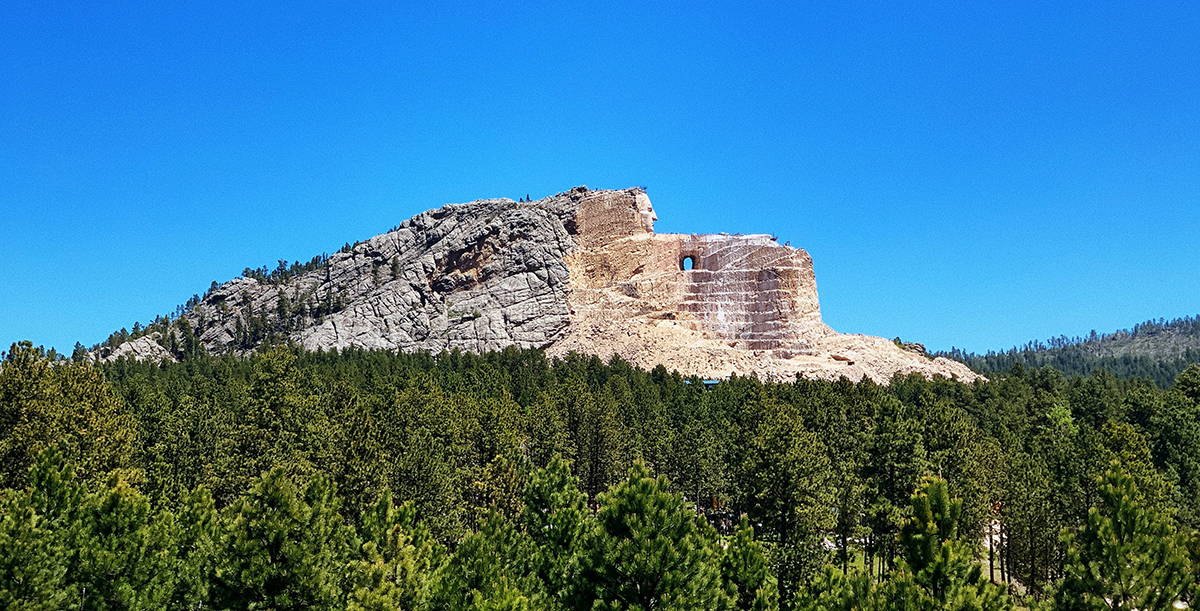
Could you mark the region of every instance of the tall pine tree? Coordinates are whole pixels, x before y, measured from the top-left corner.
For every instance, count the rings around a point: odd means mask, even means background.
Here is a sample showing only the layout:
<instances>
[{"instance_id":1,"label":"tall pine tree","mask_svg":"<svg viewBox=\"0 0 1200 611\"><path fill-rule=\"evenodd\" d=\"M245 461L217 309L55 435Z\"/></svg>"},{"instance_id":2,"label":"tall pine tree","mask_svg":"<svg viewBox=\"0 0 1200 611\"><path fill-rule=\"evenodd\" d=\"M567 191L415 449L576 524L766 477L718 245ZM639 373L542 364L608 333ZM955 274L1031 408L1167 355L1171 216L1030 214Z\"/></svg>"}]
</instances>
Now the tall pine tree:
<instances>
[{"instance_id":1,"label":"tall pine tree","mask_svg":"<svg viewBox=\"0 0 1200 611\"><path fill-rule=\"evenodd\" d=\"M1086 524L1076 532L1064 536L1069 548L1064 579L1055 599L1056 608L1064 610L1157 611L1171 609L1187 592L1191 580L1184 542L1167 518L1145 506L1134 479L1115 463L1101 480L1099 487L1100 506L1090 509Z\"/></svg>"}]
</instances>

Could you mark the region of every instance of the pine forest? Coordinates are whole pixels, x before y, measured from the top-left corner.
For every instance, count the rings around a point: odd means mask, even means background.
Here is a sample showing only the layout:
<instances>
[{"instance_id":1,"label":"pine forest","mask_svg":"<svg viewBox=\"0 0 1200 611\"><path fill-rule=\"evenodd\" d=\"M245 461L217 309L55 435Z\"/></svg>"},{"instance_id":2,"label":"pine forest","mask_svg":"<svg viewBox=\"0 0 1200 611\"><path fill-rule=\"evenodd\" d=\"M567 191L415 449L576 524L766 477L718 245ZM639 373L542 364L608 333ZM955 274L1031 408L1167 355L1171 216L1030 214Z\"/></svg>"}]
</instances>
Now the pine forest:
<instances>
[{"instance_id":1,"label":"pine forest","mask_svg":"<svg viewBox=\"0 0 1200 611\"><path fill-rule=\"evenodd\" d=\"M374 611L432 609L864 609L1170 609L1193 600L1200 571L1200 365L1187 366L1169 385L1146 378L1119 379L1101 369L1079 377L1017 363L976 383L898 376L888 384L735 377L715 383L585 355L552 360L535 350L430 355L358 350L315 352L277 346L243 356L194 354L175 364L122 360L100 365L52 356L24 341L3 354L0 384L0 606L6 609L349 609Z\"/></svg>"}]
</instances>

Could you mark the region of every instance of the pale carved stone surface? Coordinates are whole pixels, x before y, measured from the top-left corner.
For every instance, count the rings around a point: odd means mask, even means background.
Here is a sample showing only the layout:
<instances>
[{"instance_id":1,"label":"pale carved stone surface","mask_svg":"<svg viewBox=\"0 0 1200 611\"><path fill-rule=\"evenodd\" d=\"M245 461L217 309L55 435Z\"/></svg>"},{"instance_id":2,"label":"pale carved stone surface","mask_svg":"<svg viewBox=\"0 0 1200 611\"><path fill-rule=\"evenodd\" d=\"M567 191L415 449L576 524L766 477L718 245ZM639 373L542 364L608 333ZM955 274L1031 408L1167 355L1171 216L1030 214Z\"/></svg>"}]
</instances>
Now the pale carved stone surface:
<instances>
[{"instance_id":1,"label":"pale carved stone surface","mask_svg":"<svg viewBox=\"0 0 1200 611\"><path fill-rule=\"evenodd\" d=\"M755 374L769 379L863 377L886 383L894 373L954 376L968 381L979 377L962 364L942 358L933 360L881 338L838 334L822 323L812 260L804 250L778 244L768 235L689 235L652 233L657 217L644 190L592 191L580 187L532 203L495 199L448 205L416 216L393 229L331 257L323 268L273 283L242 277L216 288L185 315L206 348L214 352L247 350L264 328L312 350L350 347L437 351L455 349L478 352L513 346L544 349L553 357L574 351L606 357L616 353L642 367L662 365L685 374L709 377Z\"/></svg>"},{"instance_id":2,"label":"pale carved stone surface","mask_svg":"<svg viewBox=\"0 0 1200 611\"><path fill-rule=\"evenodd\" d=\"M571 323L566 337L554 343L546 352L555 357L573 351L608 356L616 354L644 368L662 365L685 374L719 378L733 374L792 380L796 375L826 379L866 377L886 384L895 373L937 375L969 381L980 377L960 363L941 358L934 360L904 349L884 338L838 334L822 322L812 259L804 250L778 244L768 235L688 235L651 233L655 216L645 193L635 190L581 200L577 218L579 248L569 254ZM684 259L690 259L692 269L684 269Z\"/></svg>"}]
</instances>

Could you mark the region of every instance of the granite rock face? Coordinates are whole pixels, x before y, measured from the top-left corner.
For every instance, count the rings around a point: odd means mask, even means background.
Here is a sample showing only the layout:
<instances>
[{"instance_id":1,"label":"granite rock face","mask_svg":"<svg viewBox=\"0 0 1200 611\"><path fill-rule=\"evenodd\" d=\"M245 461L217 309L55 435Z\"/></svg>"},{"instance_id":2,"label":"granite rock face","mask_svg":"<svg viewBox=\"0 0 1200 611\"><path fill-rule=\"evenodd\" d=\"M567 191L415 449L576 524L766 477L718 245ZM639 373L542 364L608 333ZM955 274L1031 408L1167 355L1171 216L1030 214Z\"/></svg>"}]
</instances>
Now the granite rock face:
<instances>
[{"instance_id":1,"label":"granite rock face","mask_svg":"<svg viewBox=\"0 0 1200 611\"><path fill-rule=\"evenodd\" d=\"M123 357L136 360L160 362L164 361L177 362L175 356L160 344L162 334L152 333L130 341L124 342L115 348L107 349L102 349L91 355L91 360L99 362L113 362Z\"/></svg>"},{"instance_id":2,"label":"granite rock face","mask_svg":"<svg viewBox=\"0 0 1200 611\"><path fill-rule=\"evenodd\" d=\"M574 351L607 357L615 353L645 368L661 364L685 374L712 377L752 373L768 378L814 377L889 380L895 372L977 378L961 363L928 357L880 338L836 333L822 322L812 261L806 251L778 244L768 235L686 235L653 233L656 216L644 190L594 191L581 187L533 202L493 199L450 205L415 216L394 229L330 257L319 268L284 278L239 278L215 288L183 316L209 352L246 351L265 340L291 340L311 350L354 347L436 352L454 349L479 352L513 346L545 349L552 357ZM115 350L137 358L159 358L148 346Z\"/></svg>"},{"instance_id":3,"label":"granite rock face","mask_svg":"<svg viewBox=\"0 0 1200 611\"><path fill-rule=\"evenodd\" d=\"M577 244L564 225L570 218L569 197L534 203L519 203L508 200L482 200L428 211L400 224L397 228L330 257L323 268L276 283L241 277L214 290L185 315L209 351L247 349L256 342L252 327L271 329L311 350L356 347L438 352L455 349L478 352L501 349L510 345L526 348L547 346L565 333L570 318L567 307L568 271L563 259Z\"/></svg>"}]
</instances>

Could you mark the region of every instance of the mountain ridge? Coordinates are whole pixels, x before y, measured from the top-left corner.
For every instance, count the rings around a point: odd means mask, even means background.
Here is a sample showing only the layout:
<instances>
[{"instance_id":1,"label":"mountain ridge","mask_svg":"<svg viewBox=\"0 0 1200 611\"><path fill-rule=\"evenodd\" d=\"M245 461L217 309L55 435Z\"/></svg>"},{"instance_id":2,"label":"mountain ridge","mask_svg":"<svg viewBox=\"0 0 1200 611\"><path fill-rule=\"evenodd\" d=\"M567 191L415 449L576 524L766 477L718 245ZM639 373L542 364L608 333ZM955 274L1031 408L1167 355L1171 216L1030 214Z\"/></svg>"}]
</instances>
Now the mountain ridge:
<instances>
[{"instance_id":1,"label":"mountain ridge","mask_svg":"<svg viewBox=\"0 0 1200 611\"><path fill-rule=\"evenodd\" d=\"M1189 365L1200 362L1200 315L1169 319L1162 318L1148 320L1128 328L1106 333L1098 333L1094 330L1087 336L1069 337L1062 335L1043 341L1035 340L1009 349L978 354L953 348L936 354L965 363L976 372L987 375L1009 371L1016 365L1038 368L1050 366L1069 376L1085 376L1101 368L1121 378L1136 377L1153 379L1159 387L1165 388L1173 384L1175 377Z\"/></svg>"},{"instance_id":2,"label":"mountain ridge","mask_svg":"<svg viewBox=\"0 0 1200 611\"><path fill-rule=\"evenodd\" d=\"M578 187L535 201L488 199L448 205L418 214L386 232L303 264L282 262L275 270L248 269L239 277L192 298L175 320L164 318L93 351L92 358L111 360L121 357L159 359L198 353L246 352L264 344L291 342L310 350L356 348L437 352L456 349L480 353L509 347L546 349L548 356L562 356L572 351L623 358L647 369L660 364L692 376L719 377L754 374L773 379L804 377L871 379L885 383L895 374L919 373L971 380L979 377L964 365L869 336L836 333L822 322L811 257L804 250L777 243L770 235L658 234L652 230L657 217L643 188L601 191Z\"/></svg>"}]
</instances>

